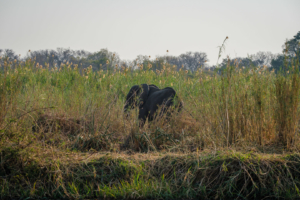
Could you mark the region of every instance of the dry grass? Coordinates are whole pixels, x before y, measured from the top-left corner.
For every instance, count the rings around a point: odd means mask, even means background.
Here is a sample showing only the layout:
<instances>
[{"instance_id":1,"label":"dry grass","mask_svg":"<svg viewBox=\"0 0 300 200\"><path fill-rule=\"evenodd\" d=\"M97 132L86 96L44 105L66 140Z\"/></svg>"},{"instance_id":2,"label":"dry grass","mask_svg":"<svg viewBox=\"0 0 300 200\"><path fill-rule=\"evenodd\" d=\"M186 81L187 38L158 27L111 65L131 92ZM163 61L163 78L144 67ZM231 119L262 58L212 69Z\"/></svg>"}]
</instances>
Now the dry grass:
<instances>
[{"instance_id":1,"label":"dry grass","mask_svg":"<svg viewBox=\"0 0 300 200\"><path fill-rule=\"evenodd\" d=\"M94 198L98 197L121 198L137 198L141 199L154 198L176 199L189 198L260 198L268 196L291 198L299 197L299 154L299 116L300 81L298 69L291 67L289 73L276 75L264 68L254 67L250 70L229 66L221 73L216 72L208 74L200 70L193 74L182 70L178 72L165 63L164 71L156 72L149 70L124 70L112 72L93 72L91 68L82 73L70 64L63 66L58 70L37 67L32 60L14 67L7 62L3 66L0 79L0 159L0 198ZM132 110L128 118L124 117L123 108L126 95L132 85L141 83L156 84L161 88L172 85L184 103L184 110L167 118L163 116L140 128L137 118L138 110Z\"/></svg>"}]
</instances>

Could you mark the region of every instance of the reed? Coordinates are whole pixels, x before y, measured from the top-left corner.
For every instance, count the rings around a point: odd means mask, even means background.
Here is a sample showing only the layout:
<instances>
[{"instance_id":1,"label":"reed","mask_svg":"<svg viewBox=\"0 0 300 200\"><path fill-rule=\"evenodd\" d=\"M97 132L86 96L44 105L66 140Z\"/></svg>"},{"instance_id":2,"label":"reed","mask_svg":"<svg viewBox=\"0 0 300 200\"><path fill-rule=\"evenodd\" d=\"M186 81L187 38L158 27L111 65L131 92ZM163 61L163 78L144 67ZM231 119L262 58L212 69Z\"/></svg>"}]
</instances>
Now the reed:
<instances>
[{"instance_id":1,"label":"reed","mask_svg":"<svg viewBox=\"0 0 300 200\"><path fill-rule=\"evenodd\" d=\"M283 195L288 198L299 197L299 174L296 169L299 164L299 102L300 94L299 61L294 61L292 66L287 66L286 73L275 74L266 67L253 66L249 69L239 68L237 63L231 67L229 58L227 68L221 72L201 69L194 73L163 62L160 70L156 69L155 60L149 60L147 66L139 65L138 69L121 67L110 65L108 70L93 71L92 67L83 69L69 62L50 68L48 63L39 64L32 60L16 64L6 58L1 58L0 91L0 150L1 154L0 167L0 198L28 197L37 198L91 198L102 197L117 198L121 197L130 198L216 198L240 196L246 198L256 198L271 195L278 197ZM132 110L128 118L124 117L123 108L125 98L132 85L144 83L154 84L161 88L171 86L176 90L179 97L184 103L184 109L168 118L164 116L140 128L137 116L138 110ZM266 187L267 183L272 183L272 187Z\"/></svg>"}]
</instances>

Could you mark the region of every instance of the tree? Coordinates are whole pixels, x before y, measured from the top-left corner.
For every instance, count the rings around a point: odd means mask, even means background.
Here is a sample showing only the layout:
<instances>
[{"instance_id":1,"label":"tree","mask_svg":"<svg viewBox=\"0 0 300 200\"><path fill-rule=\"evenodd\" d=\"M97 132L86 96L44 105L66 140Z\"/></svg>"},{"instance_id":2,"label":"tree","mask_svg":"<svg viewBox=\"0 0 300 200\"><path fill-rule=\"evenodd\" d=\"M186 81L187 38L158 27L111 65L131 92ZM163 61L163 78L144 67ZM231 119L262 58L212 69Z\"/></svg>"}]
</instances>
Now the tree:
<instances>
[{"instance_id":1,"label":"tree","mask_svg":"<svg viewBox=\"0 0 300 200\"><path fill-rule=\"evenodd\" d=\"M246 67L247 68L252 66L256 64L249 58L235 57L237 58L230 59L229 64L231 66L235 66L239 68L244 67ZM222 63L220 65L221 70L225 69L227 67L228 63L228 58L224 59L223 59Z\"/></svg>"},{"instance_id":2,"label":"tree","mask_svg":"<svg viewBox=\"0 0 300 200\"><path fill-rule=\"evenodd\" d=\"M283 54L279 55L275 60L274 58L271 62L271 67L272 65L271 69L273 70L274 69L277 73L284 65L284 60L285 58Z\"/></svg>"},{"instance_id":3,"label":"tree","mask_svg":"<svg viewBox=\"0 0 300 200\"><path fill-rule=\"evenodd\" d=\"M271 64L271 69L273 69L277 72L281 70L289 70L285 68L291 66L292 62L298 59L300 59L300 30L294 37L293 39L287 40L283 46L283 54L279 54L276 58L272 59ZM299 67L300 69L300 66L298 66Z\"/></svg>"},{"instance_id":4,"label":"tree","mask_svg":"<svg viewBox=\"0 0 300 200\"><path fill-rule=\"evenodd\" d=\"M276 54L272 54L271 52L259 52L250 56L246 58L239 57L231 59L230 60L229 64L230 66L234 66L239 68L246 67L244 68L249 68L255 66L263 67L264 66L270 67L272 66L272 62L273 60L278 58L280 55ZM226 68L228 64L228 59L223 59L222 63L220 65L222 70Z\"/></svg>"},{"instance_id":5,"label":"tree","mask_svg":"<svg viewBox=\"0 0 300 200\"><path fill-rule=\"evenodd\" d=\"M257 53L250 56L250 57L254 64L255 65L262 67L262 66L266 66L271 67L271 64L272 60L276 59L279 55L277 54L273 54L270 52L259 52Z\"/></svg>"},{"instance_id":6,"label":"tree","mask_svg":"<svg viewBox=\"0 0 300 200\"><path fill-rule=\"evenodd\" d=\"M181 66L184 66L184 68L192 71L196 71L198 68L203 67L207 67L207 65L206 63L208 60L206 53L200 52L187 52L185 53L178 56L179 57L173 56L166 56L158 57L157 56L158 60L166 62L170 64L171 65L176 65L178 71Z\"/></svg>"},{"instance_id":7,"label":"tree","mask_svg":"<svg viewBox=\"0 0 300 200\"><path fill-rule=\"evenodd\" d=\"M186 52L185 54L181 54L179 57L179 64L180 62L182 66L183 64L185 68L191 70L191 71L195 71L199 68L201 67L205 67L207 61L208 61L206 53L200 52Z\"/></svg>"},{"instance_id":8,"label":"tree","mask_svg":"<svg viewBox=\"0 0 300 200\"><path fill-rule=\"evenodd\" d=\"M145 70L148 65L148 64L152 64L152 61L151 61L149 56L145 55L138 55L132 62L132 64L135 70L136 69L139 67L136 65L140 64L139 65L143 64L143 69Z\"/></svg>"},{"instance_id":9,"label":"tree","mask_svg":"<svg viewBox=\"0 0 300 200\"><path fill-rule=\"evenodd\" d=\"M11 49L0 49L0 56L2 56L4 58L9 58L11 60L19 60L19 56L15 54L15 52Z\"/></svg>"},{"instance_id":10,"label":"tree","mask_svg":"<svg viewBox=\"0 0 300 200\"><path fill-rule=\"evenodd\" d=\"M288 53L286 54L290 57L299 57L300 53L300 30L294 37L293 39L287 40L287 41L283 47L283 53Z\"/></svg>"},{"instance_id":11,"label":"tree","mask_svg":"<svg viewBox=\"0 0 300 200\"><path fill-rule=\"evenodd\" d=\"M115 65L121 62L119 57L115 52L110 52L106 49L102 49L98 52L92 53L82 50L74 50L61 48L57 48L57 50L42 50L34 51L29 53L27 58L35 59L35 61L41 65L45 65L46 62L50 67L54 67L55 65L59 67L62 63L77 64L82 68L88 68L91 64L94 69L99 70L101 64L102 69L106 70L109 68L114 68ZM109 63L107 64L107 60Z\"/></svg>"},{"instance_id":12,"label":"tree","mask_svg":"<svg viewBox=\"0 0 300 200\"><path fill-rule=\"evenodd\" d=\"M93 68L98 69L102 68L107 70L109 66L113 65L111 64L113 63L105 63L110 59L108 58L113 56L110 56L108 50L106 49L101 49L101 50L88 56L87 59L86 59L89 64L93 66ZM101 65L102 67L99 66Z\"/></svg>"},{"instance_id":13,"label":"tree","mask_svg":"<svg viewBox=\"0 0 300 200\"><path fill-rule=\"evenodd\" d=\"M45 63L49 64L50 67L54 67L55 65L59 66L63 63L67 63L67 62L75 64L77 64L82 60L80 59L85 59L85 58L92 53L82 50L73 50L61 48L57 48L57 50L43 50L33 51L28 54L27 58L35 59L36 63L38 63L42 65L45 65Z\"/></svg>"}]
</instances>

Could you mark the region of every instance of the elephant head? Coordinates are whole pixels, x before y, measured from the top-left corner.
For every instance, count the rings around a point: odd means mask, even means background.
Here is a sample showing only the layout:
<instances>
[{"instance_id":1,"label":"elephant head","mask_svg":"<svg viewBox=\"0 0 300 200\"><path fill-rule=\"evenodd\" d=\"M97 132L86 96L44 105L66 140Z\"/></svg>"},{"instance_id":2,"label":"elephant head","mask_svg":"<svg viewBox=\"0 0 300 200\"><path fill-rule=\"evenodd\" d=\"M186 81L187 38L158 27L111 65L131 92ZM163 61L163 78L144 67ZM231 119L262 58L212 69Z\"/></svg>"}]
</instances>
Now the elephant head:
<instances>
[{"instance_id":1,"label":"elephant head","mask_svg":"<svg viewBox=\"0 0 300 200\"><path fill-rule=\"evenodd\" d=\"M138 106L140 108L144 105L148 98L149 90L149 86L146 84L142 84L140 85L135 85L132 87L127 95L125 104L124 108L124 112L126 112L128 109L137 107Z\"/></svg>"}]
</instances>

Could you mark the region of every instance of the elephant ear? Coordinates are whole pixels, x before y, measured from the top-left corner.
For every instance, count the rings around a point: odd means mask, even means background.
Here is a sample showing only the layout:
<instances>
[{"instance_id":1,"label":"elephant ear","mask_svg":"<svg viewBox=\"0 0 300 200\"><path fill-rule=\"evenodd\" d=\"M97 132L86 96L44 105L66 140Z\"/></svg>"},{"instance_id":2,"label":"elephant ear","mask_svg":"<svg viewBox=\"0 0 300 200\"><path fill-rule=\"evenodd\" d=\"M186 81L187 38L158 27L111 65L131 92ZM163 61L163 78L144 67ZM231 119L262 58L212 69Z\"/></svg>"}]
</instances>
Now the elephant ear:
<instances>
[{"instance_id":1,"label":"elephant ear","mask_svg":"<svg viewBox=\"0 0 300 200\"><path fill-rule=\"evenodd\" d=\"M136 85L132 86L132 87L127 95L125 104L124 109L125 112L128 108L129 107L133 106L133 107L136 105L135 101L135 97L137 96L140 89L139 85Z\"/></svg>"},{"instance_id":2,"label":"elephant ear","mask_svg":"<svg viewBox=\"0 0 300 200\"><path fill-rule=\"evenodd\" d=\"M144 105L148 98L149 88L150 87L146 84L142 84L141 87L143 91L142 92L140 95L140 106L139 106L140 108Z\"/></svg>"}]
</instances>

